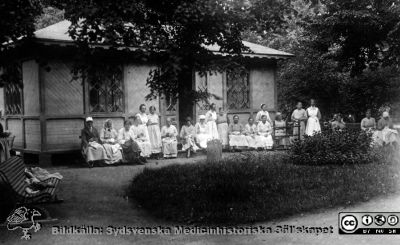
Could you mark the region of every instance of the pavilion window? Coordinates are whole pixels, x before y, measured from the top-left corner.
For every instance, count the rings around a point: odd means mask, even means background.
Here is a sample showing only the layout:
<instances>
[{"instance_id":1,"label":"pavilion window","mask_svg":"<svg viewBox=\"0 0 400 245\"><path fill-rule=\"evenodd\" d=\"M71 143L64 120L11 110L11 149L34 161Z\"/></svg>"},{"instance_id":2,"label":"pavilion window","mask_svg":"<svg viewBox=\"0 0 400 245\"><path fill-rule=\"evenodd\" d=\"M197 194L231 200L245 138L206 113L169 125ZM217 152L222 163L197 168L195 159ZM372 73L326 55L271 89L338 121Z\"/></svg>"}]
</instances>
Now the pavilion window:
<instances>
[{"instance_id":1,"label":"pavilion window","mask_svg":"<svg viewBox=\"0 0 400 245\"><path fill-rule=\"evenodd\" d=\"M208 93L208 73L206 73L202 76L199 76L198 87L197 86L197 91L201 93ZM206 101L202 100L197 103L199 107L199 109L205 111L209 109L209 101Z\"/></svg>"},{"instance_id":2,"label":"pavilion window","mask_svg":"<svg viewBox=\"0 0 400 245\"><path fill-rule=\"evenodd\" d=\"M244 72L239 74L231 72L227 72L226 76L227 92L227 108L232 110L249 109L250 107L250 95L249 72Z\"/></svg>"},{"instance_id":3,"label":"pavilion window","mask_svg":"<svg viewBox=\"0 0 400 245\"><path fill-rule=\"evenodd\" d=\"M5 81L4 88L5 110L6 115L23 115L23 91L22 72L22 68L19 64L14 66L7 67L3 75L3 80Z\"/></svg>"},{"instance_id":4,"label":"pavilion window","mask_svg":"<svg viewBox=\"0 0 400 245\"><path fill-rule=\"evenodd\" d=\"M107 113L124 112L124 95L123 90L122 71L122 67L115 65L102 65L100 66L94 67L89 70L88 80L89 84L89 106L90 112L95 113Z\"/></svg>"}]
</instances>

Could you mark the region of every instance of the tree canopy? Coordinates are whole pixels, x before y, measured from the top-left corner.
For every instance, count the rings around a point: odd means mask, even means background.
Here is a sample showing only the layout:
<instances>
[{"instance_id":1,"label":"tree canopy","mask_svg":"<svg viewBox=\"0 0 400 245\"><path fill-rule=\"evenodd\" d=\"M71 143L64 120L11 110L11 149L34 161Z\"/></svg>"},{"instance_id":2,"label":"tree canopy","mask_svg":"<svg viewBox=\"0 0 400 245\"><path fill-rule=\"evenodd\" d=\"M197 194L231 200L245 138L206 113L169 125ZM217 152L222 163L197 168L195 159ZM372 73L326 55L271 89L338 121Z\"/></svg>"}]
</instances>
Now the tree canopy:
<instances>
[{"instance_id":1,"label":"tree canopy","mask_svg":"<svg viewBox=\"0 0 400 245\"><path fill-rule=\"evenodd\" d=\"M42 13L42 4L40 0L4 0L0 2L0 14L1 18L0 25L0 44L10 41L18 39L25 36L30 37L33 33L35 29L35 18Z\"/></svg>"}]
</instances>

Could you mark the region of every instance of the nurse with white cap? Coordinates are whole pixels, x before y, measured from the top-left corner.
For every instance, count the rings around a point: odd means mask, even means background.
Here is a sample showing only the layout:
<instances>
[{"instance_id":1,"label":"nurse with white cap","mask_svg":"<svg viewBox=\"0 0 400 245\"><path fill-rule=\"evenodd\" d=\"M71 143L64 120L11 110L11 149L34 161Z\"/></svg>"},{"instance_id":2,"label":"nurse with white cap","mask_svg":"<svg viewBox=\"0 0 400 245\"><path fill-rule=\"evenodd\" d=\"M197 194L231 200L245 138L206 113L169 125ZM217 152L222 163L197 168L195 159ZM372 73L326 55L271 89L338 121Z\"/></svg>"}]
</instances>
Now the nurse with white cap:
<instances>
[{"instance_id":1,"label":"nurse with white cap","mask_svg":"<svg viewBox=\"0 0 400 245\"><path fill-rule=\"evenodd\" d=\"M212 138L209 131L209 128L206 122L205 121L206 118L205 115L200 115L199 120L199 122L195 124L196 136L196 142L200 147L201 148L206 149L207 147L207 141L212 139L210 138Z\"/></svg>"}]
</instances>

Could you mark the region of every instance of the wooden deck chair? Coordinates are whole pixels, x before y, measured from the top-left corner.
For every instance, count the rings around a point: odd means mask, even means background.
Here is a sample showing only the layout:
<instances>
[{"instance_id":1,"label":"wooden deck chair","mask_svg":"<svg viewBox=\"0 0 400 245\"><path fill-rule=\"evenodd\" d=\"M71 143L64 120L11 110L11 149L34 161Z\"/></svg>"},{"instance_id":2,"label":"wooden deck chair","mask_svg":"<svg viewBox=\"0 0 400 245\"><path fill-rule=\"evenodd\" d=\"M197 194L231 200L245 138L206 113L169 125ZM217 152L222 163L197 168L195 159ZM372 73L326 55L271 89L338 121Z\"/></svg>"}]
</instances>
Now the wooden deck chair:
<instances>
[{"instance_id":1,"label":"wooden deck chair","mask_svg":"<svg viewBox=\"0 0 400 245\"><path fill-rule=\"evenodd\" d=\"M0 163L0 178L10 190L14 195L17 205L22 204L30 204L52 202L59 202L63 200L58 199L55 192L59 184L60 180L56 178L50 178L45 181L54 185L54 187L49 187L42 190L34 194L28 194L25 190L28 185L25 180L26 179L25 172L25 165L22 158L17 156L14 156L4 162Z\"/></svg>"}]
</instances>

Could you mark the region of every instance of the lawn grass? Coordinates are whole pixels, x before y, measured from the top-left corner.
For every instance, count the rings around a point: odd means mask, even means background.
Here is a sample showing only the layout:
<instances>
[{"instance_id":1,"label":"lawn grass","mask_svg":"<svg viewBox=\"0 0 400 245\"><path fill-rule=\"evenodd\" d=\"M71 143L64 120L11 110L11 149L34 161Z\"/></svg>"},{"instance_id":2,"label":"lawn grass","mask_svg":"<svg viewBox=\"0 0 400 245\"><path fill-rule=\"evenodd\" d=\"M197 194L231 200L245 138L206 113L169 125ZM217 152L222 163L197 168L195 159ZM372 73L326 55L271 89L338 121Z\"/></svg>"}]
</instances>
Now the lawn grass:
<instances>
[{"instance_id":1,"label":"lawn grass","mask_svg":"<svg viewBox=\"0 0 400 245\"><path fill-rule=\"evenodd\" d=\"M365 164L337 165L325 165L317 166L292 164L286 154L252 153L236 155L215 164L202 163L183 165L173 165L158 169L146 169L133 180L128 191L128 195L136 200L145 209L157 217L165 219L184 223L217 224L235 224L269 220L323 208L328 208L340 205L351 205L355 203L367 201L372 198L396 192L398 188L399 166L395 161L382 161Z\"/></svg>"}]
</instances>

